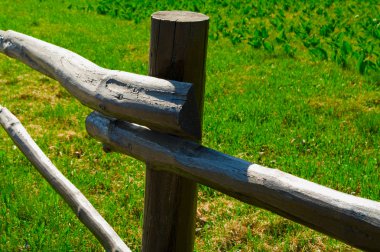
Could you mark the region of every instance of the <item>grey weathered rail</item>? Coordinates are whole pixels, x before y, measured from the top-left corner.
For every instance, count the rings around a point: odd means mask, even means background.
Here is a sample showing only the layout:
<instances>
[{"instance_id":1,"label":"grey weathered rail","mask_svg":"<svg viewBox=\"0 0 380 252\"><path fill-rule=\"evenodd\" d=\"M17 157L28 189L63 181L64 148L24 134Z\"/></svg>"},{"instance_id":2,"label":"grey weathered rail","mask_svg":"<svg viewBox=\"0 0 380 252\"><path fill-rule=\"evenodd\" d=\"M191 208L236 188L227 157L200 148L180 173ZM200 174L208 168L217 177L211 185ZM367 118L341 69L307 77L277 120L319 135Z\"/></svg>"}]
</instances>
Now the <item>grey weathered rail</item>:
<instances>
[{"instance_id":1,"label":"grey weathered rail","mask_svg":"<svg viewBox=\"0 0 380 252\"><path fill-rule=\"evenodd\" d=\"M0 105L0 124L18 147L41 174L62 197L75 213L78 218L97 238L106 250L114 252L118 251L121 252L130 252L130 250L113 229L107 222L98 212L81 192L59 171L33 140L21 123L10 111Z\"/></svg>"},{"instance_id":2,"label":"grey weathered rail","mask_svg":"<svg viewBox=\"0 0 380 252\"><path fill-rule=\"evenodd\" d=\"M193 98L193 89L191 84L177 81L172 81L120 71L105 69L68 50L17 32L0 30L0 52L17 59L36 70L58 81L75 97L85 105L104 114L132 122L138 123L159 131L188 136L200 135L200 123L188 123L189 120L199 120L197 109Z\"/></svg>"},{"instance_id":3,"label":"grey weathered rail","mask_svg":"<svg viewBox=\"0 0 380 252\"><path fill-rule=\"evenodd\" d=\"M201 183L216 189L241 201L267 209L285 217L341 240L355 247L371 251L380 251L380 203L333 190L275 169L268 168L209 149L196 143L171 136L154 132L146 128L136 125L107 118L97 113L93 113L86 119L86 128L90 135L104 143L113 150L130 155L147 163L157 164L155 166Z\"/></svg>"}]
</instances>

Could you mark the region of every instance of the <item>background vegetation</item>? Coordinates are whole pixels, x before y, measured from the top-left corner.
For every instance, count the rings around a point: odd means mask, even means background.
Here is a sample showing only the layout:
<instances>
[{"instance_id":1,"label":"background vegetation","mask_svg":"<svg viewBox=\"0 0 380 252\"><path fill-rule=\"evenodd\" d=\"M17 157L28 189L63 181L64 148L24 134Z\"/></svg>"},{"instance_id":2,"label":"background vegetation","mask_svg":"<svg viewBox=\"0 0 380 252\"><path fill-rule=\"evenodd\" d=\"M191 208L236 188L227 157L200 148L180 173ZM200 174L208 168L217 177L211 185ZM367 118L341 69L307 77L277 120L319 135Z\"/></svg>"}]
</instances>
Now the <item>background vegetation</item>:
<instances>
[{"instance_id":1,"label":"background vegetation","mask_svg":"<svg viewBox=\"0 0 380 252\"><path fill-rule=\"evenodd\" d=\"M139 1L117 0L99 0L95 4L89 3L79 8L89 11L94 11L98 13L133 21L138 24L154 11L162 9L167 10L182 9L205 13L211 17L210 39L216 39L223 37L230 39L233 45L244 42L257 49L263 48L270 53L278 53L282 52L291 57L302 55L306 50L314 60L332 60L344 68L357 68L360 73L364 74L371 70L380 70L380 7L375 0L369 1L338 1L334 0L322 1L297 1L279 0L273 1L261 0L257 1L243 0L236 1L226 0L198 0L185 2L181 1L155 1L143 0Z\"/></svg>"},{"instance_id":2,"label":"background vegetation","mask_svg":"<svg viewBox=\"0 0 380 252\"><path fill-rule=\"evenodd\" d=\"M19 31L72 50L104 67L146 74L148 63L150 14L159 10L181 9L200 11L211 17L207 70L204 128L204 144L217 150L267 166L273 167L344 192L380 201L380 138L379 5L374 1L310 1L297 3L282 1L190 1L185 3L174 1L103 1L2 0L0 4L0 29ZM0 103L18 116L32 136L57 166L89 199L132 249L140 251L144 186L144 164L122 155L102 152L101 145L86 135L83 122L90 110L82 106L54 81L5 56L0 55ZM28 250L39 251L102 250L97 241L15 147L4 131L0 131L0 251ZM263 210L239 202L201 185L199 193L195 251L329 251L354 249L333 239Z\"/></svg>"}]
</instances>

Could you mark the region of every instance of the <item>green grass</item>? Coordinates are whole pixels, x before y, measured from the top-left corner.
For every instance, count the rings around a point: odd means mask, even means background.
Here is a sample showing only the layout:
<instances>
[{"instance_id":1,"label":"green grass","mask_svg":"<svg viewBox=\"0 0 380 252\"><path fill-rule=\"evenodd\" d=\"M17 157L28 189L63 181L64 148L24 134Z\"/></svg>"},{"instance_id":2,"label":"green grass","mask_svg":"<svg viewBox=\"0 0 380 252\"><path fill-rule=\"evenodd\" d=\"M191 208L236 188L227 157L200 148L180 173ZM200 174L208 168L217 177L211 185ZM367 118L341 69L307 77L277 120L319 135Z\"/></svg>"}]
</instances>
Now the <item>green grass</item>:
<instances>
[{"instance_id":1,"label":"green grass","mask_svg":"<svg viewBox=\"0 0 380 252\"><path fill-rule=\"evenodd\" d=\"M333 61L315 60L308 52L297 46L297 54L294 58L281 51L270 53L262 49L256 49L247 43L232 44L230 37L220 37L209 41L204 121L204 144L209 147L263 165L277 168L295 175L344 192L380 201L380 80L378 70L362 75L354 68L343 68ZM31 135L59 169L80 189L133 250L139 251L141 246L144 181L144 163L115 153L106 154L102 152L101 144L90 138L84 130L84 121L90 110L82 106L54 81L5 56L0 54L0 103L17 115ZM0 30L10 29L25 33L72 50L104 67L147 74L150 24L148 16L137 22L100 15L93 11L85 11L75 6L88 6L88 1L0 1ZM37 251L103 250L97 241L15 147L4 131L0 130L0 231L0 251L30 250ZM354 250L347 245L266 211L239 202L201 185L199 193L196 240L196 251L316 251ZM238 20L239 16L230 15L231 20Z\"/></svg>"}]
</instances>

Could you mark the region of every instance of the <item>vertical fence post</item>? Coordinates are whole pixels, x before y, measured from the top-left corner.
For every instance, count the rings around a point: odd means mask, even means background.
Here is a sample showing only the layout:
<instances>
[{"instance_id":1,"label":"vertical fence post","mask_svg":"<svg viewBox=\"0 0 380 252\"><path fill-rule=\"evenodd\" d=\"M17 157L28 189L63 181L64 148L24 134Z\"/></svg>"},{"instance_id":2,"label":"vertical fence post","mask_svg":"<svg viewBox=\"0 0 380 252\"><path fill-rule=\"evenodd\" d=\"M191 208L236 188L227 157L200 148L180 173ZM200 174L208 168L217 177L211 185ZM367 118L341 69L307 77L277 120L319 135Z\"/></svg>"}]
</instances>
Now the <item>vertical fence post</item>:
<instances>
[{"instance_id":1,"label":"vertical fence post","mask_svg":"<svg viewBox=\"0 0 380 252\"><path fill-rule=\"evenodd\" d=\"M191 114L188 123L196 129L191 139L200 142L201 135L205 78L205 68L209 18L204 14L182 11L161 11L153 14L151 20L150 62L149 75L156 77L193 83L194 87L195 103L199 112L196 119ZM142 251L178 251L182 252L193 251L194 242L197 192L197 186L195 182L164 171L152 164L147 164L143 232Z\"/></svg>"}]
</instances>

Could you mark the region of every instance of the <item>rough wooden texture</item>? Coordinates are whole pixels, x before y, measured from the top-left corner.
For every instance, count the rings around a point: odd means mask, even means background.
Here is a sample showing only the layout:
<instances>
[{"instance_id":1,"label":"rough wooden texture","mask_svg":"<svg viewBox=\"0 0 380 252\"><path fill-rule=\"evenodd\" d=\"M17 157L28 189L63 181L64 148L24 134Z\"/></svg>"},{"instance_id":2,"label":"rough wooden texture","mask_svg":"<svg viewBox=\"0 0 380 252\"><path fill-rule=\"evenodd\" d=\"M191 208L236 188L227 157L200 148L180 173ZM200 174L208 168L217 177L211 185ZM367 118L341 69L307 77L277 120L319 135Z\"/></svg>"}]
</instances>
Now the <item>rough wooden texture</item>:
<instances>
[{"instance_id":1,"label":"rough wooden texture","mask_svg":"<svg viewBox=\"0 0 380 252\"><path fill-rule=\"evenodd\" d=\"M112 228L103 218L79 190L57 169L37 145L29 135L18 119L8 110L0 106L0 123L5 130L19 148L41 174L62 197L65 201L72 209L81 222L94 234L107 251L130 251L126 244L119 237Z\"/></svg>"},{"instance_id":2,"label":"rough wooden texture","mask_svg":"<svg viewBox=\"0 0 380 252\"><path fill-rule=\"evenodd\" d=\"M112 150L127 154L148 163L154 164L155 168L171 172L206 185L244 202L267 209L273 212L324 233L360 249L371 251L380 251L380 203L336 191L275 169L268 168L239 159L204 147L199 144L171 136L154 132L142 127L124 122L113 121L93 112L86 120L86 126L89 134L104 143Z\"/></svg>"},{"instance_id":3,"label":"rough wooden texture","mask_svg":"<svg viewBox=\"0 0 380 252\"><path fill-rule=\"evenodd\" d=\"M198 117L196 107L187 101L193 100L192 84L175 81L171 81L119 71L102 68L82 57L70 51L23 34L12 31L0 31L0 52L23 62L38 71L58 81L75 97L85 105L104 114L123 120L140 124L156 130L179 135L200 135L200 123L189 124L187 119L190 115L195 121Z\"/></svg>"},{"instance_id":4,"label":"rough wooden texture","mask_svg":"<svg viewBox=\"0 0 380 252\"><path fill-rule=\"evenodd\" d=\"M201 113L200 118L202 118L205 83L205 70L209 20L208 16L198 13L182 11L162 11L153 14L151 21L150 62L149 75L161 78L189 82L194 85L194 89L195 97L198 109ZM192 124L197 123L197 118L190 118L188 122ZM200 140L201 134L195 136Z\"/></svg>"},{"instance_id":5,"label":"rough wooden texture","mask_svg":"<svg viewBox=\"0 0 380 252\"><path fill-rule=\"evenodd\" d=\"M207 45L208 17L202 14L182 11L165 11L152 14L151 25L150 58L149 75L161 78L193 83L195 98L194 108L199 113L187 114L183 113L183 123L201 129L204 89L206 51ZM197 190L197 186L195 182L174 174L159 170L160 168L148 163L146 173L143 234L143 241L142 250L147 252L154 251L177 251L182 252L193 251L194 242ZM197 141L201 140L201 130L187 138Z\"/></svg>"}]
</instances>

